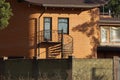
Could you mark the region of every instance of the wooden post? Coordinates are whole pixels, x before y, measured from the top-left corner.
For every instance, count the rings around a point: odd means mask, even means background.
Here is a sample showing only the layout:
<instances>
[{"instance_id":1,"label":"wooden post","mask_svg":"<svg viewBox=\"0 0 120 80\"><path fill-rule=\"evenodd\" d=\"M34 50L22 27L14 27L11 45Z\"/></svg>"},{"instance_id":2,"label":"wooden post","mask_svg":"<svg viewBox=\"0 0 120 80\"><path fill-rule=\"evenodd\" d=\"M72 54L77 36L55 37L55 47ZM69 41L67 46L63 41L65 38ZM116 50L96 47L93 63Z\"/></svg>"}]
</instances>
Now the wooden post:
<instances>
[{"instance_id":1,"label":"wooden post","mask_svg":"<svg viewBox=\"0 0 120 80\"><path fill-rule=\"evenodd\" d=\"M119 57L118 56L114 56L113 61L113 80L118 80L119 78Z\"/></svg>"}]
</instances>

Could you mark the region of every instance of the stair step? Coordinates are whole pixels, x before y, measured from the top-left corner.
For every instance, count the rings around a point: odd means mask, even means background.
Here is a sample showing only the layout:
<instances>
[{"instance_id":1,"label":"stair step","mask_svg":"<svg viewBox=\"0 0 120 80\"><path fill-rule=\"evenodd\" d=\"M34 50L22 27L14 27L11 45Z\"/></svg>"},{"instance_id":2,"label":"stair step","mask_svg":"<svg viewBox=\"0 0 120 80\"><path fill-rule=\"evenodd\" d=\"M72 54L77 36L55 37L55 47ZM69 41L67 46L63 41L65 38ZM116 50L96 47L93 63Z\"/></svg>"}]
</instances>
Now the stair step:
<instances>
[{"instance_id":1,"label":"stair step","mask_svg":"<svg viewBox=\"0 0 120 80\"><path fill-rule=\"evenodd\" d=\"M53 51L49 52L50 54L57 53L61 53L61 51Z\"/></svg>"},{"instance_id":2,"label":"stair step","mask_svg":"<svg viewBox=\"0 0 120 80\"><path fill-rule=\"evenodd\" d=\"M54 53L53 55L53 53L49 55L53 56L57 56L61 54L59 53Z\"/></svg>"},{"instance_id":3,"label":"stair step","mask_svg":"<svg viewBox=\"0 0 120 80\"><path fill-rule=\"evenodd\" d=\"M61 48L61 46L57 46L59 47L52 47L48 48L52 50L53 49Z\"/></svg>"},{"instance_id":4,"label":"stair step","mask_svg":"<svg viewBox=\"0 0 120 80\"><path fill-rule=\"evenodd\" d=\"M60 54L60 52L51 52L53 53L48 53L51 54Z\"/></svg>"},{"instance_id":5,"label":"stair step","mask_svg":"<svg viewBox=\"0 0 120 80\"><path fill-rule=\"evenodd\" d=\"M61 46L61 44L56 44L58 45L51 46L54 47Z\"/></svg>"},{"instance_id":6,"label":"stair step","mask_svg":"<svg viewBox=\"0 0 120 80\"><path fill-rule=\"evenodd\" d=\"M51 51L61 50L61 46L60 48L56 48L50 49L48 50Z\"/></svg>"},{"instance_id":7,"label":"stair step","mask_svg":"<svg viewBox=\"0 0 120 80\"><path fill-rule=\"evenodd\" d=\"M52 48L49 48L49 50L57 50L62 48L60 47L56 47Z\"/></svg>"}]
</instances>

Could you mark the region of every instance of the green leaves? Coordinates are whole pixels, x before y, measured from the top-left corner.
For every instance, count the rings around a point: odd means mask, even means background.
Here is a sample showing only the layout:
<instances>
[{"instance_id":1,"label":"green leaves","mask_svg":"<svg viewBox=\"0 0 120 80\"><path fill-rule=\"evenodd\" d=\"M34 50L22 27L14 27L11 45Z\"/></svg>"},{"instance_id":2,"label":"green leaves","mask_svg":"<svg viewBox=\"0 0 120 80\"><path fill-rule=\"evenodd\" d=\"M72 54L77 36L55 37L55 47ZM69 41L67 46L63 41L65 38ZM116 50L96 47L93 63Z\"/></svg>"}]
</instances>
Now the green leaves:
<instances>
[{"instance_id":1,"label":"green leaves","mask_svg":"<svg viewBox=\"0 0 120 80\"><path fill-rule=\"evenodd\" d=\"M108 4L108 8L111 9L112 12L114 17L120 17L120 0L110 0L110 2Z\"/></svg>"},{"instance_id":2,"label":"green leaves","mask_svg":"<svg viewBox=\"0 0 120 80\"><path fill-rule=\"evenodd\" d=\"M6 26L10 23L8 22L10 18L13 14L12 13L12 8L11 10L10 5L7 1L6 3L5 0L0 0L0 30L6 28L4 27L8 27Z\"/></svg>"}]
</instances>

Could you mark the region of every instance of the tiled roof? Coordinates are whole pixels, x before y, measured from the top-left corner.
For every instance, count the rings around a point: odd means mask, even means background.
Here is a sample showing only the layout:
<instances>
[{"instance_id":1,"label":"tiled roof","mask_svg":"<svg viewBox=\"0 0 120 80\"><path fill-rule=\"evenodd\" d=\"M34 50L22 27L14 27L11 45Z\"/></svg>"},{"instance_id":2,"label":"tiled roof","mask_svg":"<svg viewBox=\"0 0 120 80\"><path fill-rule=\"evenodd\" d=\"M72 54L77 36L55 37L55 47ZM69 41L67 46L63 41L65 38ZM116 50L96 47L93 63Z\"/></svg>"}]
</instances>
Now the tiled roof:
<instances>
[{"instance_id":1,"label":"tiled roof","mask_svg":"<svg viewBox=\"0 0 120 80\"><path fill-rule=\"evenodd\" d=\"M30 3L43 6L48 7L73 7L82 8L80 7L84 8L88 8L97 7L102 5L106 3L108 1L106 0L24 0Z\"/></svg>"}]
</instances>

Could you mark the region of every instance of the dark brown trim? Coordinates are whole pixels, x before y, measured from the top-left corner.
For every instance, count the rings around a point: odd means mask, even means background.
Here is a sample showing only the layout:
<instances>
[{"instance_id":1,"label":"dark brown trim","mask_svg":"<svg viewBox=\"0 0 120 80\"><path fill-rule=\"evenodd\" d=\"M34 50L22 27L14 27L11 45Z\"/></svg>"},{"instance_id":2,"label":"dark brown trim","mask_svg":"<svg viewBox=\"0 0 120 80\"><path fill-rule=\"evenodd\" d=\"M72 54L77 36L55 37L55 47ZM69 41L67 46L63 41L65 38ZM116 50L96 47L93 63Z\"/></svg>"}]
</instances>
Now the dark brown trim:
<instances>
[{"instance_id":1,"label":"dark brown trim","mask_svg":"<svg viewBox=\"0 0 120 80\"><path fill-rule=\"evenodd\" d=\"M106 4L107 4L108 0L56 0L58 1L54 0L25 0L25 1L30 3L33 4L40 6L47 7L63 7L76 8L90 8L102 6Z\"/></svg>"},{"instance_id":2,"label":"dark brown trim","mask_svg":"<svg viewBox=\"0 0 120 80\"><path fill-rule=\"evenodd\" d=\"M99 25L104 25L107 26L105 25L110 26L120 26L120 19L116 18L100 18Z\"/></svg>"}]
</instances>

